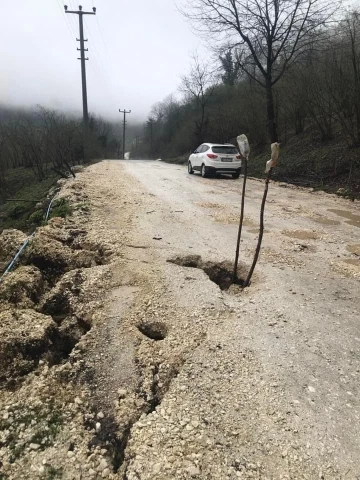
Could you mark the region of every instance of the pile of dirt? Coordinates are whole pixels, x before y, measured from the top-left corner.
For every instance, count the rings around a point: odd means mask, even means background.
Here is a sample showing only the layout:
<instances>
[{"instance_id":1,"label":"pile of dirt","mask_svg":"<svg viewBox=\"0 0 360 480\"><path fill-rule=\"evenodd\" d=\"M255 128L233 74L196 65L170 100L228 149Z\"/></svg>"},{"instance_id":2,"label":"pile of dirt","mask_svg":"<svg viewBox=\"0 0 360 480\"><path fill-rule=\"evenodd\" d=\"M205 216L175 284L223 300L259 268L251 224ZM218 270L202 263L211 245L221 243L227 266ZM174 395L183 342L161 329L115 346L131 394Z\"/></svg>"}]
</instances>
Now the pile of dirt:
<instances>
[{"instance_id":1,"label":"pile of dirt","mask_svg":"<svg viewBox=\"0 0 360 480\"><path fill-rule=\"evenodd\" d=\"M88 250L79 249L75 249L67 244L67 240L62 240L55 237L56 233L60 234L57 229L49 227L42 228L31 242L29 247L25 253L24 259L26 263L37 267L51 278L58 277L62 274L75 268L89 268L96 265L95 257L97 252L92 252ZM55 235L48 235L54 230Z\"/></svg>"},{"instance_id":2,"label":"pile of dirt","mask_svg":"<svg viewBox=\"0 0 360 480\"><path fill-rule=\"evenodd\" d=\"M15 377L26 374L34 368L41 356L51 348L55 339L56 333L56 325L50 316L43 315L30 309L22 310L11 308L0 313L0 382L9 381Z\"/></svg>"},{"instance_id":3,"label":"pile of dirt","mask_svg":"<svg viewBox=\"0 0 360 480\"><path fill-rule=\"evenodd\" d=\"M9 229L7 230L3 230L0 235L0 272L6 269L11 260L20 248L25 241L27 237L24 233L18 230Z\"/></svg>"},{"instance_id":4,"label":"pile of dirt","mask_svg":"<svg viewBox=\"0 0 360 480\"><path fill-rule=\"evenodd\" d=\"M59 182L62 186L60 198L66 196L72 215L65 218L52 218L46 226L39 227L13 270L2 278L0 291L0 478L61 478L64 462L70 462L66 469L73 478L79 478L78 468L84 466L90 479L97 475L111 478L112 463L106 441L95 444L90 443L95 436L100 435L99 418L95 412L94 426L88 429L87 416L94 408L89 402L89 386L76 381L84 365L80 355L82 338L101 317L104 294L110 279L110 266L116 247L116 238L104 235L104 240L91 227L91 210L88 196L82 180L78 179ZM2 272L27 238L24 233L16 230L4 230L0 235L0 267Z\"/></svg>"},{"instance_id":5,"label":"pile of dirt","mask_svg":"<svg viewBox=\"0 0 360 480\"><path fill-rule=\"evenodd\" d=\"M38 361L46 354L50 363L57 363L68 356L81 338L91 327L93 311L97 308L98 304L92 306L91 301L98 289L106 269L97 265L107 263L103 254L97 250L91 249L93 242L88 239L86 248L82 248L82 241L86 240L86 229L75 228L72 221L54 217L46 227L39 228L21 258L22 265L5 276L0 285L0 300L6 309L0 318L0 330L3 341L1 346L3 369L0 373L0 382L13 382L36 367ZM7 230L0 235L0 244L4 246L2 257L7 265L10 258L24 240L24 234L15 230ZM33 329L45 323L46 327L36 331L41 337L35 341L30 334ZM10 363L13 356L17 361ZM29 344L34 345L31 349Z\"/></svg>"},{"instance_id":6,"label":"pile of dirt","mask_svg":"<svg viewBox=\"0 0 360 480\"><path fill-rule=\"evenodd\" d=\"M33 308L40 298L44 290L44 281L42 273L37 267L31 266L20 266L15 272L11 272L3 277L3 280L0 284L0 301L15 305L19 308Z\"/></svg>"}]
</instances>

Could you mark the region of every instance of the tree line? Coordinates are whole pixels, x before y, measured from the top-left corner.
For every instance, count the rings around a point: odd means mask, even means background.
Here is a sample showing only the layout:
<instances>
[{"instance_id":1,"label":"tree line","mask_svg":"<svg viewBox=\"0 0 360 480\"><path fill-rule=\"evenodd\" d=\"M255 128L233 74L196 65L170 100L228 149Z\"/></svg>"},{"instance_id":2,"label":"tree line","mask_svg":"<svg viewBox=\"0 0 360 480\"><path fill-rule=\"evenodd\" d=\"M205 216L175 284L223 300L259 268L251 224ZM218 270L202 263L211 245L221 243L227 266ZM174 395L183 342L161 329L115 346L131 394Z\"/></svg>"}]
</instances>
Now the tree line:
<instances>
[{"instance_id":1,"label":"tree line","mask_svg":"<svg viewBox=\"0 0 360 480\"><path fill-rule=\"evenodd\" d=\"M11 169L24 167L32 170L39 182L51 175L65 176L71 175L73 166L82 163L84 158L84 143L82 119L65 114L39 106L35 111L16 110L4 107L0 109L0 192L3 196L6 192L7 172ZM112 124L98 116L91 115L88 138L87 155L87 160L102 158L117 157L121 149L119 138Z\"/></svg>"},{"instance_id":2,"label":"tree line","mask_svg":"<svg viewBox=\"0 0 360 480\"><path fill-rule=\"evenodd\" d=\"M187 154L204 141L219 142L233 142L240 132L247 135L257 152L262 152L265 145L279 140L285 146L291 139L302 157L306 154L315 160L309 166L309 172L324 172L318 175L347 175L348 182L358 182L360 175L360 13L356 10L340 13L337 4L323 0L249 0L245 2L237 0L185 0L183 13L197 27L201 35L210 31L214 57L208 62L196 55L192 57L189 72L182 77L180 86L181 100L171 95L153 106L145 126L143 142L136 153L153 157L176 157ZM314 150L319 151L327 144L334 147L333 154L315 159Z\"/></svg>"}]
</instances>

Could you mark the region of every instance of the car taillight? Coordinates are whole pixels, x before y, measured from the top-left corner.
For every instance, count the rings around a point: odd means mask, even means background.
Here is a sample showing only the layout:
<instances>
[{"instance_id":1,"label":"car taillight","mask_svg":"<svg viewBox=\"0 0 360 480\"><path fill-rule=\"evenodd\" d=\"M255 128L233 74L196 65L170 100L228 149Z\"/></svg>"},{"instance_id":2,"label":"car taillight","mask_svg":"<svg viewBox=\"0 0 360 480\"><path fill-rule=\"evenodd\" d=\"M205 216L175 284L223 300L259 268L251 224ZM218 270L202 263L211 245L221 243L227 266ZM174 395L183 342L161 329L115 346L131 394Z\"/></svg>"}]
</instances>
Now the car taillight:
<instances>
[{"instance_id":1,"label":"car taillight","mask_svg":"<svg viewBox=\"0 0 360 480\"><path fill-rule=\"evenodd\" d=\"M237 155L236 158L237 159L241 159L242 158L241 155Z\"/></svg>"},{"instance_id":2,"label":"car taillight","mask_svg":"<svg viewBox=\"0 0 360 480\"><path fill-rule=\"evenodd\" d=\"M207 154L207 155L210 159L214 159L218 158L218 156L214 154Z\"/></svg>"}]
</instances>

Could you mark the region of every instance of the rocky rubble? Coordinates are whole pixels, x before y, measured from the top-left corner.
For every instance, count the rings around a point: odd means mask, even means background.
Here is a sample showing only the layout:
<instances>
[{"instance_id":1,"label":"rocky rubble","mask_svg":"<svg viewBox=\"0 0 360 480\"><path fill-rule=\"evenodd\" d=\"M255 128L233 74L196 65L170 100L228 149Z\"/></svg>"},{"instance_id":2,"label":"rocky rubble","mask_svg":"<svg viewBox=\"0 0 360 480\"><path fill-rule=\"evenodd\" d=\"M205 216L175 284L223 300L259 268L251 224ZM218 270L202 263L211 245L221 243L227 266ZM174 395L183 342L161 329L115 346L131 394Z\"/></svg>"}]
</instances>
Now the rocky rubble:
<instances>
[{"instance_id":1,"label":"rocky rubble","mask_svg":"<svg viewBox=\"0 0 360 480\"><path fill-rule=\"evenodd\" d=\"M0 284L0 298L2 302L4 302L15 305L19 308L33 308L39 301L44 289L44 280L41 272L37 267L31 266L19 266L15 271L11 271L5 276Z\"/></svg>"},{"instance_id":2,"label":"rocky rubble","mask_svg":"<svg viewBox=\"0 0 360 480\"><path fill-rule=\"evenodd\" d=\"M39 228L13 271L3 277L0 287L0 479L69 478L112 478L113 466L113 437L106 434L107 417L102 412L92 413L97 410L90 398L90 385L78 383L79 374L84 368L81 341L94 324L102 317L103 294L110 280L110 263L116 251L114 244L120 240L113 235L111 241L100 239L98 233L90 229L89 219L92 214L88 204L88 197L80 178L62 182L61 196L65 196L72 206L73 215L65 219L53 217L46 226ZM0 235L0 265L2 272L27 237L21 231L5 230Z\"/></svg>"},{"instance_id":3,"label":"rocky rubble","mask_svg":"<svg viewBox=\"0 0 360 480\"><path fill-rule=\"evenodd\" d=\"M357 413L356 376L359 370L355 344L348 319L341 315L345 310L356 324L354 308L355 288L349 283L338 292L326 268L320 286L307 275L301 260L317 279L324 264L320 249L312 251L275 231L274 240L264 252L252 288L240 293L237 284L225 291L232 266L215 260L228 258L232 237L205 216L198 214L194 230L194 198L206 198L205 183L192 184L186 196L179 195L177 204L164 181L163 198L143 187L130 175L122 174L118 161L92 165L73 180L63 180L61 194L69 200L74 215L65 219L55 218L38 230L33 243L22 258L22 263L0 284L1 306L0 336L10 341L3 346L7 360L0 391L0 479L83 479L161 480L180 479L298 479L355 477L358 465L355 442ZM328 282L337 297L351 298L334 304L323 288ZM151 176L151 161L149 166L131 164L131 173L138 167L140 179L145 168ZM242 248L243 259L254 253L246 244ZM229 187L219 182L219 198ZM12 351L17 352L12 366L9 359ZM185 181L179 177L179 185L186 191ZM157 172L152 179L162 185Z\"/></svg>"},{"instance_id":4,"label":"rocky rubble","mask_svg":"<svg viewBox=\"0 0 360 480\"><path fill-rule=\"evenodd\" d=\"M2 231L0 235L0 272L3 272L10 262L12 258L17 252L28 236L19 230L8 229Z\"/></svg>"},{"instance_id":5,"label":"rocky rubble","mask_svg":"<svg viewBox=\"0 0 360 480\"><path fill-rule=\"evenodd\" d=\"M1 366L0 381L10 380L27 373L35 367L40 357L51 348L56 335L56 325L50 316L43 315L30 309L24 310L10 308L0 312L0 326L1 330L0 341L0 362Z\"/></svg>"}]
</instances>

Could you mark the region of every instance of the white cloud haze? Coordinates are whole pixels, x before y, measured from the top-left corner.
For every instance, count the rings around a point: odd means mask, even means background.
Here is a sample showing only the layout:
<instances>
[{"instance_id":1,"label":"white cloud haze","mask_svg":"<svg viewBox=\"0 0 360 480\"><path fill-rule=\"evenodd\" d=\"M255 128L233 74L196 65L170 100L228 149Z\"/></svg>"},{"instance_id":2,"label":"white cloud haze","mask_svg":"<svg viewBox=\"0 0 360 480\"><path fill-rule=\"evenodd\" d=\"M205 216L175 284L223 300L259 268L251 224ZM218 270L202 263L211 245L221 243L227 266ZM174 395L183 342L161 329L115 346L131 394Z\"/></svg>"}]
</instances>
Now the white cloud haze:
<instances>
[{"instance_id":1,"label":"white cloud haze","mask_svg":"<svg viewBox=\"0 0 360 480\"><path fill-rule=\"evenodd\" d=\"M84 16L89 60L86 64L87 69L89 110L117 120L119 108L132 109L132 120L144 118L153 103L164 98L168 94L176 90L179 83L179 76L188 70L189 54L200 46L200 42L190 30L189 26L176 8L173 0L84 0L80 3L86 11L97 6L97 16ZM80 112L82 108L80 66L75 38L78 34L78 16L63 13L63 4L68 4L69 8L77 10L78 2L74 0L19 0L15 2L4 0L1 2L0 49L1 70L0 79L0 104L20 106L33 106L37 104Z\"/></svg>"}]
</instances>

